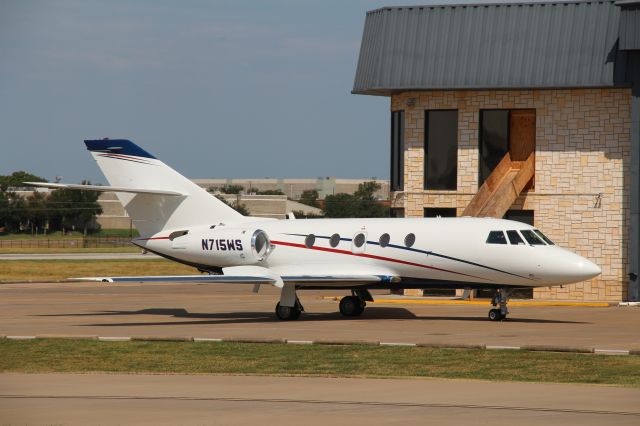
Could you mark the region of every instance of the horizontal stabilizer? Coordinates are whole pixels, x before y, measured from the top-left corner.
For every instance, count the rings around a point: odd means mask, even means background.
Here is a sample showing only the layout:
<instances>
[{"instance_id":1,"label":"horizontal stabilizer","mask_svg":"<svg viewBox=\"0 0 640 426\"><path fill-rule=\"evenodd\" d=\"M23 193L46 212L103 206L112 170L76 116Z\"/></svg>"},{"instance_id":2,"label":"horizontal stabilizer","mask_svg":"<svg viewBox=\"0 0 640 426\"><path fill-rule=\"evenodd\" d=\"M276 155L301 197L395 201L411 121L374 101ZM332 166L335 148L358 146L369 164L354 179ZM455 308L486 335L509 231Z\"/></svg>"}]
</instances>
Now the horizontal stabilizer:
<instances>
[{"instance_id":1,"label":"horizontal stabilizer","mask_svg":"<svg viewBox=\"0 0 640 426\"><path fill-rule=\"evenodd\" d=\"M170 196L180 196L187 195L179 192L157 189L148 189L123 187L92 185L69 184L38 182L24 182L24 184L31 186L36 186L57 189L92 190L90 191L107 192L119 192L141 194L163 195Z\"/></svg>"}]
</instances>

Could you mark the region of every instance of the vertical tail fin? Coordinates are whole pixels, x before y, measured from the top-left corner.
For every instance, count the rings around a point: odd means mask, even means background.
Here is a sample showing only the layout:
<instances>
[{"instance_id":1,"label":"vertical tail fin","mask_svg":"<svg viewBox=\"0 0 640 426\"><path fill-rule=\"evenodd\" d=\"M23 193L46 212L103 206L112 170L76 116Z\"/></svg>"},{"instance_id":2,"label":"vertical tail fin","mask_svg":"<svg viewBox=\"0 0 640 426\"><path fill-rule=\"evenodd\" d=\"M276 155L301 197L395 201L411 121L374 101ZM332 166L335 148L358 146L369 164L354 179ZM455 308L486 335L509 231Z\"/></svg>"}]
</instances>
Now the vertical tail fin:
<instances>
[{"instance_id":1,"label":"vertical tail fin","mask_svg":"<svg viewBox=\"0 0 640 426\"><path fill-rule=\"evenodd\" d=\"M132 219L133 223L143 236L149 236L166 229L178 229L186 226L216 224L222 221L233 222L242 220L243 216L208 192L180 174L129 140L121 139L105 139L101 140L85 140L86 147L91 152L99 167L111 186L144 189L160 189L178 192L185 195L178 196L147 194L116 193L128 214Z\"/></svg>"}]
</instances>

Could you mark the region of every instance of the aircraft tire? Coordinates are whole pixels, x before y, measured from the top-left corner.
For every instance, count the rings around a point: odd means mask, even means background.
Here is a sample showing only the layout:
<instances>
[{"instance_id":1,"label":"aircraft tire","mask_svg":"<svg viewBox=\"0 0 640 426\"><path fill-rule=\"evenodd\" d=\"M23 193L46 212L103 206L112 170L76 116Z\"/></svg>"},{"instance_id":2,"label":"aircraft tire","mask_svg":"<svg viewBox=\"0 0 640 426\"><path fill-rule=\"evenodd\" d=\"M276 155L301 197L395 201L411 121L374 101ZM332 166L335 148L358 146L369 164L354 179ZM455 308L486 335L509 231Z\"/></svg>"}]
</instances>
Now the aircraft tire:
<instances>
[{"instance_id":1,"label":"aircraft tire","mask_svg":"<svg viewBox=\"0 0 640 426\"><path fill-rule=\"evenodd\" d=\"M346 296L341 299L339 306L340 312L343 316L347 317L360 316L364 310L364 305L357 297L353 296Z\"/></svg>"},{"instance_id":2,"label":"aircraft tire","mask_svg":"<svg viewBox=\"0 0 640 426\"><path fill-rule=\"evenodd\" d=\"M285 321L295 320L299 318L301 314L301 310L296 307L289 307L281 306L279 302L275 307L275 312L278 319Z\"/></svg>"},{"instance_id":3,"label":"aircraft tire","mask_svg":"<svg viewBox=\"0 0 640 426\"><path fill-rule=\"evenodd\" d=\"M499 321L503 319L505 319L504 318L499 309L491 309L489 312L488 317L490 320L495 321Z\"/></svg>"}]
</instances>

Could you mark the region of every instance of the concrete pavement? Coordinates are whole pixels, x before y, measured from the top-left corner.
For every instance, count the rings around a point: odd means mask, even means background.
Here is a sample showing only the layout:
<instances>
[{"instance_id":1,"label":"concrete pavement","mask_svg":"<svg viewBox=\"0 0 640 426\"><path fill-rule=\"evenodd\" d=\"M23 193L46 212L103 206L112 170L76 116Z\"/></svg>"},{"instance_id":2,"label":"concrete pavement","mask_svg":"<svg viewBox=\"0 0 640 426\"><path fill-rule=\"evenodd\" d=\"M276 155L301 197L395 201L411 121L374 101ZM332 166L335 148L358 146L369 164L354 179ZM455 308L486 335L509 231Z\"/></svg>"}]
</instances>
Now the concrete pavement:
<instances>
[{"instance_id":1,"label":"concrete pavement","mask_svg":"<svg viewBox=\"0 0 640 426\"><path fill-rule=\"evenodd\" d=\"M640 394L638 389L605 386L523 383L510 383L450 380L309 378L303 377L209 376L95 374L28 374L0 373L0 424L79 424L196 425L243 424L321 425L332 424L369 425L375 424L536 425L558 424L587 426L607 424L636 425L640 423L640 409L637 404Z\"/></svg>"},{"instance_id":2,"label":"concrete pavement","mask_svg":"<svg viewBox=\"0 0 640 426\"><path fill-rule=\"evenodd\" d=\"M348 319L341 317L336 301L322 299L328 292L299 292L306 311L298 321L282 322L276 320L273 311L278 298L278 290L264 285L259 294L253 294L248 286L165 283L142 284L134 283L107 284L103 283L50 283L46 284L0 284L0 335L20 336L39 335L150 336L188 336L206 338L252 338L312 341L317 340L360 340L402 343L473 344L497 346L558 345L616 350L640 350L640 337L637 332L640 311L639 307L556 307L526 306L512 307L510 319L503 322L490 322L485 318L490 305L432 305L370 304L361 317Z\"/></svg>"}]
</instances>

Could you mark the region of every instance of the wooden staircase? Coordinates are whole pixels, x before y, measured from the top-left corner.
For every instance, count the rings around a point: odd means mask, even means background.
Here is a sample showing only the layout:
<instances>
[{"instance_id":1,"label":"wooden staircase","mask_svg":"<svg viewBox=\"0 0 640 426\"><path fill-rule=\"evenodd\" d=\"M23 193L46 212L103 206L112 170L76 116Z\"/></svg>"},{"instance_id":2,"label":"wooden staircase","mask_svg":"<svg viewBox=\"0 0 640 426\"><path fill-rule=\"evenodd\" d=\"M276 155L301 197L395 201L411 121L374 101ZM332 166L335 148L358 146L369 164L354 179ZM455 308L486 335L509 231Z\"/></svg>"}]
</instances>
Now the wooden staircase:
<instances>
[{"instance_id":1,"label":"wooden staircase","mask_svg":"<svg viewBox=\"0 0 640 426\"><path fill-rule=\"evenodd\" d=\"M502 218L528 184L531 183L535 173L535 157L534 152L530 153L525 161L515 161L511 160L511 154L507 153L485 181L470 203L463 212L463 216L491 217Z\"/></svg>"}]
</instances>

